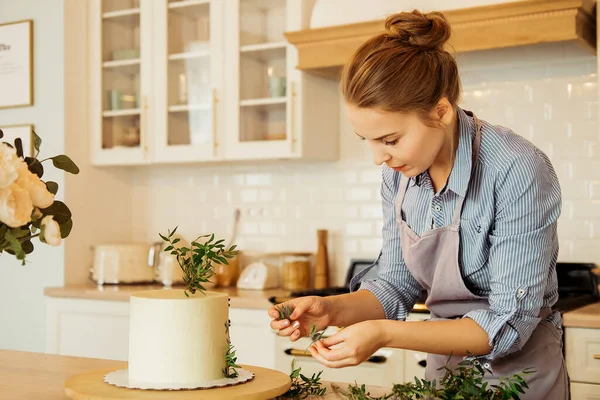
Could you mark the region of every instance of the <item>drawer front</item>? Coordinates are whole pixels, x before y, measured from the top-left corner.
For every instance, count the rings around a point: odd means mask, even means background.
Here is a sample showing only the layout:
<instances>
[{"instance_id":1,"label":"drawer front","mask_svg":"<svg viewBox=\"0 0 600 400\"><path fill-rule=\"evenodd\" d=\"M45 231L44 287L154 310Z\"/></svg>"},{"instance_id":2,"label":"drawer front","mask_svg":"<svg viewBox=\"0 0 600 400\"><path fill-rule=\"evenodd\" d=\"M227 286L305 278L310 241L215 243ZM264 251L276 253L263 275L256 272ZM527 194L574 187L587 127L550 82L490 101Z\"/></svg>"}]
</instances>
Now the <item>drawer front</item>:
<instances>
[{"instance_id":1,"label":"drawer front","mask_svg":"<svg viewBox=\"0 0 600 400\"><path fill-rule=\"evenodd\" d=\"M591 384L575 383L571 383L571 400L600 400L600 385Z\"/></svg>"},{"instance_id":2,"label":"drawer front","mask_svg":"<svg viewBox=\"0 0 600 400\"><path fill-rule=\"evenodd\" d=\"M600 329L570 328L565 328L565 356L569 374L573 382L600 384Z\"/></svg>"}]
</instances>

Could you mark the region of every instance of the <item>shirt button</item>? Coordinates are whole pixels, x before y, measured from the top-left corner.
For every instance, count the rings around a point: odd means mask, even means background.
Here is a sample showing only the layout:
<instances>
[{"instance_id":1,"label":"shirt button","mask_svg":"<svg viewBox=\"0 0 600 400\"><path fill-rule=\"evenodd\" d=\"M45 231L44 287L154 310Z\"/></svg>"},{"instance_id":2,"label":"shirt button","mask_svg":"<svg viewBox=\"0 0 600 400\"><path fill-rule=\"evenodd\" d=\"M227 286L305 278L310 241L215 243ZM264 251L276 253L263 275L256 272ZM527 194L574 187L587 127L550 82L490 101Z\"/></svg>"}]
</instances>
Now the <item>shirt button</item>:
<instances>
[{"instance_id":1,"label":"shirt button","mask_svg":"<svg viewBox=\"0 0 600 400\"><path fill-rule=\"evenodd\" d=\"M491 366L490 363L485 363L484 366L484 368L489 370Z\"/></svg>"},{"instance_id":2,"label":"shirt button","mask_svg":"<svg viewBox=\"0 0 600 400\"><path fill-rule=\"evenodd\" d=\"M525 294L525 290L523 289L519 289L518 291L518 295L519 295L521 296Z\"/></svg>"},{"instance_id":3,"label":"shirt button","mask_svg":"<svg viewBox=\"0 0 600 400\"><path fill-rule=\"evenodd\" d=\"M437 211L440 211L441 209L442 208L438 205L437 205L433 208Z\"/></svg>"}]
</instances>

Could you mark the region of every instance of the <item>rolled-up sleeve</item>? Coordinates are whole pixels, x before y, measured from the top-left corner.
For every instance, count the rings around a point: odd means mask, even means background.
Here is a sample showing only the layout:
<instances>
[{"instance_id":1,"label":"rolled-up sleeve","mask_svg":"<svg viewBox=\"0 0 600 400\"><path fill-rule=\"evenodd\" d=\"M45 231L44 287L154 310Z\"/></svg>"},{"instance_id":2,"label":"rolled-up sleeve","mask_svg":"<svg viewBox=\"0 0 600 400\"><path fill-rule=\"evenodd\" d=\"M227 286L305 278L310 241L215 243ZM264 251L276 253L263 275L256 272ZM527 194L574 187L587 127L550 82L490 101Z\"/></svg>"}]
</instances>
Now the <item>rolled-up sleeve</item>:
<instances>
[{"instance_id":1,"label":"rolled-up sleeve","mask_svg":"<svg viewBox=\"0 0 600 400\"><path fill-rule=\"evenodd\" d=\"M540 320L539 316L551 267L556 261L558 253L557 220L561 211L561 196L559 182L553 169L545 154L539 153L516 154L503 171L499 171L495 193L496 214L492 231L489 236L490 246L489 258L490 280L489 310L475 310L466 314L464 318L471 318L487 332L492 352L485 357L492 360L522 349Z\"/></svg>"},{"instance_id":2,"label":"rolled-up sleeve","mask_svg":"<svg viewBox=\"0 0 600 400\"><path fill-rule=\"evenodd\" d=\"M403 260L398 229L396 222L395 200L398 191L401 174L394 171L384 165L382 173L382 179L381 192L383 212L383 221L382 236L383 240L382 249L378 259L378 279L366 280L362 282L359 290L368 290L376 296L384 308L387 319L402 320L406 319L408 313L413 307L421 292L421 287L408 270Z\"/></svg>"}]
</instances>

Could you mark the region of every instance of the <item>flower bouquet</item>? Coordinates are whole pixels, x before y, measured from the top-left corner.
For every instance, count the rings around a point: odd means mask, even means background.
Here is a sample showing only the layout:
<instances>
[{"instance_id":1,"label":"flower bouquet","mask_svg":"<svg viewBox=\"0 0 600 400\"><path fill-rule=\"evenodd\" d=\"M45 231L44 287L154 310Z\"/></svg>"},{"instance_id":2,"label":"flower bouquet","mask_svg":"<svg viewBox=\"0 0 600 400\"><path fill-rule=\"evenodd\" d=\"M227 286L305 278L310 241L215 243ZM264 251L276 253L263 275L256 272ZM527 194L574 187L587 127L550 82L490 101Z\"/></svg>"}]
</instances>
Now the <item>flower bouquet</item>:
<instances>
[{"instance_id":1,"label":"flower bouquet","mask_svg":"<svg viewBox=\"0 0 600 400\"><path fill-rule=\"evenodd\" d=\"M73 174L79 174L79 169L73 161L66 155L60 155L42 160L38 159L42 139L33 131L35 153L34 157L24 157L21 138L16 138L13 144L1 141L3 134L0 129L0 257L4 251L20 260L24 266L27 254L33 253L34 247L32 239L38 236L40 241L52 246L58 246L69 235L73 224L69 208L62 202L54 199L59 187L56 182L41 180L44 173L43 162L51 160L55 167Z\"/></svg>"}]
</instances>

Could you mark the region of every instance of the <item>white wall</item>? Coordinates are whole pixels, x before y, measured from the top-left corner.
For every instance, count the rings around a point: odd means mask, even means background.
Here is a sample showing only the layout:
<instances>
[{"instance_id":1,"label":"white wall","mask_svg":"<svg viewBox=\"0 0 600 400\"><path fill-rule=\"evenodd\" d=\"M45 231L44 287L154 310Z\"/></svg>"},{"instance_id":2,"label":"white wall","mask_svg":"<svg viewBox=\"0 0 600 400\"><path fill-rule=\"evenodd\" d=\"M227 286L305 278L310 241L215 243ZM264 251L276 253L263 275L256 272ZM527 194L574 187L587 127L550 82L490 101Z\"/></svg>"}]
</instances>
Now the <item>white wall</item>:
<instances>
[{"instance_id":1,"label":"white wall","mask_svg":"<svg viewBox=\"0 0 600 400\"><path fill-rule=\"evenodd\" d=\"M159 233L180 224L180 233L190 237L207 231L228 237L234 207L241 207L243 211L238 242L242 249L274 251L316 251L316 228L330 229L330 249L334 283L342 284L350 257L376 257L381 245L380 169L373 165L367 144L357 139L348 123L342 106L341 123L341 160L335 163L307 164L281 162L275 165L210 166L141 168L134 172L133 204L134 238L153 241ZM480 117L496 124L506 125L531 140L549 154L555 166L563 188L564 211L560 221L560 261L600 261L600 172L600 144L598 131L596 57L571 44L552 44L461 55L458 59L464 87L464 106L470 108Z\"/></svg>"},{"instance_id":2,"label":"white wall","mask_svg":"<svg viewBox=\"0 0 600 400\"><path fill-rule=\"evenodd\" d=\"M34 21L34 103L32 107L0 110L0 126L14 124L32 124L43 142L40 156L53 156L64 152L65 137L64 133L63 22L63 0L0 0L0 23L29 19ZM45 351L45 306L43 292L43 287L63 285L64 257L64 247L53 248L35 241L36 251L28 257L27 266L22 266L6 254L0 255L0 347L32 351ZM43 177L58 182L60 190L56 198L63 199L65 174L55 170L50 162Z\"/></svg>"}]
</instances>

